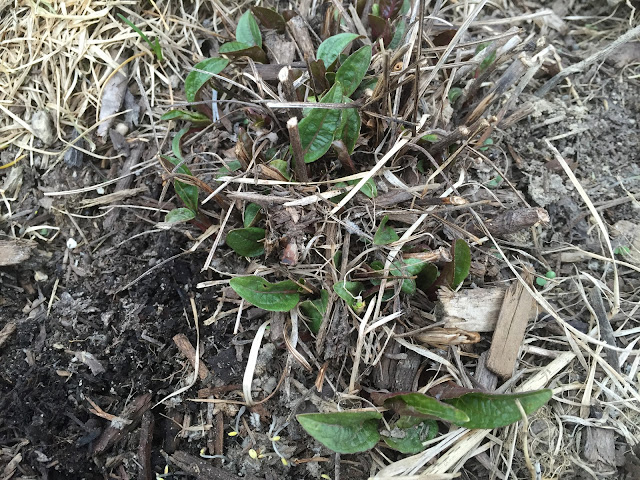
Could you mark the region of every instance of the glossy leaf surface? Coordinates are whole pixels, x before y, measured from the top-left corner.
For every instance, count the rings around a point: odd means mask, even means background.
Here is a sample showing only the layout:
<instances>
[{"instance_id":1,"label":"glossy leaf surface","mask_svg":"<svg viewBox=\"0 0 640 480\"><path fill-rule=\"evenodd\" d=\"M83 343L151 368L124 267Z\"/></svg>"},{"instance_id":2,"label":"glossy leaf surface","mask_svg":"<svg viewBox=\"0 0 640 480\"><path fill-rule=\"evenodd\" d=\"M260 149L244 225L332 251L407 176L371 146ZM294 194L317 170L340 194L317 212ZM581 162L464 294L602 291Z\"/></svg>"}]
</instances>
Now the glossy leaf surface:
<instances>
[{"instance_id":1,"label":"glossy leaf surface","mask_svg":"<svg viewBox=\"0 0 640 480\"><path fill-rule=\"evenodd\" d=\"M304 154L304 159L305 163L310 163L322 157L329 149L340 124L341 110L337 109L313 108L307 116L300 121L298 126ZM340 103L343 97L341 84L337 81L323 98L322 101L328 103Z\"/></svg>"},{"instance_id":2,"label":"glossy leaf surface","mask_svg":"<svg viewBox=\"0 0 640 480\"><path fill-rule=\"evenodd\" d=\"M251 227L233 230L232 230L227 234L226 241L227 245L231 248L239 255L246 257L254 257L262 255L264 252L264 246L265 230L261 228Z\"/></svg>"},{"instance_id":3,"label":"glossy leaf surface","mask_svg":"<svg viewBox=\"0 0 640 480\"><path fill-rule=\"evenodd\" d=\"M261 277L255 276L245 276L243 277L236 277L230 280L230 285L235 292L243 299L260 308L270 311L288 311L294 308L299 301L298 285L289 279L278 283L271 283Z\"/></svg>"},{"instance_id":4,"label":"glossy leaf surface","mask_svg":"<svg viewBox=\"0 0 640 480\"><path fill-rule=\"evenodd\" d=\"M188 102L192 102L195 101L197 93L208 80L215 74L221 73L229 63L228 59L214 57L200 62L194 66L194 70L190 72L185 80L185 95Z\"/></svg>"},{"instance_id":5,"label":"glossy leaf surface","mask_svg":"<svg viewBox=\"0 0 640 480\"><path fill-rule=\"evenodd\" d=\"M318 60L323 60L324 64L327 69L334 63L342 51L352 42L360 36L353 33L341 33L330 37L323 41L318 48L316 56Z\"/></svg>"},{"instance_id":6,"label":"glossy leaf surface","mask_svg":"<svg viewBox=\"0 0 640 480\"><path fill-rule=\"evenodd\" d=\"M343 95L347 97L353 93L362 81L370 65L372 53L372 47L367 45L361 48L348 57L337 70L336 75L336 81L341 83L343 90Z\"/></svg>"},{"instance_id":7,"label":"glossy leaf surface","mask_svg":"<svg viewBox=\"0 0 640 480\"><path fill-rule=\"evenodd\" d=\"M383 416L377 412L350 412L346 411L333 413L318 413L298 415L297 419L308 434L331 450L344 454L348 454L366 451L374 447L380 439L380 435L378 431L378 422Z\"/></svg>"}]
</instances>

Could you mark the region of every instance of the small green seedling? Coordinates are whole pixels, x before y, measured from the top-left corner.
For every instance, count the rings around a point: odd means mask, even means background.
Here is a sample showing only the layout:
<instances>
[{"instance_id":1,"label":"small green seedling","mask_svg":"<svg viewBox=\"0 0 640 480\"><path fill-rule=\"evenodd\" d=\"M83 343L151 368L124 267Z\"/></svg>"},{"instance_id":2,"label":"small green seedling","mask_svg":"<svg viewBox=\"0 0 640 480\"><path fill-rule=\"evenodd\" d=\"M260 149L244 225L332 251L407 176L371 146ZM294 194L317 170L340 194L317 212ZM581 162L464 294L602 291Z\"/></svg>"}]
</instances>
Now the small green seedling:
<instances>
[{"instance_id":1,"label":"small green seedling","mask_svg":"<svg viewBox=\"0 0 640 480\"><path fill-rule=\"evenodd\" d=\"M623 256L627 256L631 254L631 250L629 246L619 246L614 249L614 254Z\"/></svg>"},{"instance_id":2,"label":"small green seedling","mask_svg":"<svg viewBox=\"0 0 640 480\"><path fill-rule=\"evenodd\" d=\"M126 24L131 28L147 43L160 63L163 62L163 55L161 46L160 46L158 38L156 38L152 41L136 26L129 20L121 14L117 13L118 17Z\"/></svg>"},{"instance_id":3,"label":"small green seedling","mask_svg":"<svg viewBox=\"0 0 640 480\"><path fill-rule=\"evenodd\" d=\"M546 273L544 277L537 277L536 280L536 284L542 287L543 287L547 284L549 279L550 280L556 278L556 273L551 270L547 272Z\"/></svg>"}]
</instances>

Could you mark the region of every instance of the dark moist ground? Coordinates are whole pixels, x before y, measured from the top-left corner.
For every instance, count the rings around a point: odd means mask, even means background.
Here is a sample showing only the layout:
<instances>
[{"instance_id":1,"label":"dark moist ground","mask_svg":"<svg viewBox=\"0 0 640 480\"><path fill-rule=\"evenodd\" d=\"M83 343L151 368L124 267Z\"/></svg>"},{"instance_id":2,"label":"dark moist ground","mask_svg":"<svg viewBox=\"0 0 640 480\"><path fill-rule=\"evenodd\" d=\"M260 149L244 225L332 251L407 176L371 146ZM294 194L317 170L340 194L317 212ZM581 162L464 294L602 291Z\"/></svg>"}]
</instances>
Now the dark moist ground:
<instances>
[{"instance_id":1,"label":"dark moist ground","mask_svg":"<svg viewBox=\"0 0 640 480\"><path fill-rule=\"evenodd\" d=\"M152 226L129 211L122 210L114 234L105 238L99 222L81 221L81 227L92 247L65 253L65 244L72 231L77 241L81 238L68 217L51 209L32 224L56 224L62 232L52 243L40 242L34 256L17 268L0 268L0 327L13 320L18 329L0 349L0 447L10 450L24 444L16 478L71 479L136 478L140 427L99 454L93 453L109 422L90 412L92 402L116 416L143 394L152 393L152 404L180 387L179 380L191 376L193 369L178 352L171 338L182 332L196 345L190 299L194 296L201 322L214 313L222 287L196 290L195 284L217 277L199 272L208 251L178 257L159 267L124 291L119 290L147 271L189 247L184 232L159 232L120 243ZM633 193L640 191L640 169L638 158L639 86L619 81L619 71L606 63L599 72L585 74L573 79L582 95L582 107L556 90L537 105L540 112L503 133L502 141L520 154L521 164L510 166L511 180L533 206L545 206L551 217L550 226L543 231L542 243L563 241L594 251L582 202L543 144L543 138L573 131L577 132L555 144L565 158L576 164L574 171L595 204L626 195L620 184ZM244 331L234 339L235 315L226 316L213 325L201 326L203 360L215 374L214 386L240 384L250 342L261 320L255 310L247 311L257 318L241 320ZM171 406L154 408L155 427L151 443L153 468L160 474L166 462L162 455L184 450L197 457L210 435L196 430L177 437L185 416L191 416L191 425L208 424L207 409L185 399L196 397L200 382ZM235 407L223 407L225 467L231 475L210 478L237 478L235 474L282 479L316 478L322 473L332 474L332 462L284 468L277 457L251 460L241 439L225 435L235 427ZM257 444L272 453L266 430L274 417L282 424L293 410L298 414L314 406L302 396L315 380L303 371L294 367L289 385L246 419L258 433ZM43 178L38 170L25 169L22 210L37 210L43 189L63 190L96 184L95 169L88 167L74 171L61 165L58 173ZM286 353L281 344L265 343L256 376L266 390L272 389L284 367ZM310 441L295 422L280 433L284 440L281 449L291 455L329 454ZM369 470L368 455L343 456L342 478L367 478ZM604 220L611 225L622 218L638 223L639 210L630 203L603 211ZM149 188L148 199L159 199L161 187L159 176L152 175L136 180ZM220 250L225 271L239 268L226 247ZM622 288L629 292L639 287L637 278L627 277ZM485 478L486 470L471 467L468 478ZM557 123L541 127L544 119L562 114L566 117ZM34 282L35 271L48 276L46 281ZM620 469L620 477L632 478L632 470ZM56 300L48 306L57 279ZM484 172L476 172L477 179L485 183ZM55 205L64 210L65 202L56 200ZM176 478L188 478L175 468ZM495 159L502 158L496 148Z\"/></svg>"}]
</instances>

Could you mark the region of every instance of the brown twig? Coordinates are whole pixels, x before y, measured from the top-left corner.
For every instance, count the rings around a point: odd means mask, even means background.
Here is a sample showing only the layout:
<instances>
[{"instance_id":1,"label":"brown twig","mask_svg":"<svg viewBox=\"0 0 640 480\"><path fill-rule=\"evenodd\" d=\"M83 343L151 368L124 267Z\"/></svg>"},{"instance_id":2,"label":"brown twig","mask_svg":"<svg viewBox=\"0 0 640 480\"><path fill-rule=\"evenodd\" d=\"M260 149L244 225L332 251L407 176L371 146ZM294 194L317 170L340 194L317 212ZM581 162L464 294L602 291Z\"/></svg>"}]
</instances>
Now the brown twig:
<instances>
[{"instance_id":1,"label":"brown twig","mask_svg":"<svg viewBox=\"0 0 640 480\"><path fill-rule=\"evenodd\" d=\"M287 120L287 128L289 132L290 141L293 154L294 170L296 178L299 182L308 182L309 180L307 169L304 159L304 154L299 132L298 127L298 122L296 116Z\"/></svg>"},{"instance_id":2,"label":"brown twig","mask_svg":"<svg viewBox=\"0 0 640 480\"><path fill-rule=\"evenodd\" d=\"M173 340L179 350L188 360L195 369L196 363L196 353L193 346L185 334L178 334L173 337ZM211 378L211 374L202 360L197 363L199 364L198 375L202 382L206 382Z\"/></svg>"}]
</instances>

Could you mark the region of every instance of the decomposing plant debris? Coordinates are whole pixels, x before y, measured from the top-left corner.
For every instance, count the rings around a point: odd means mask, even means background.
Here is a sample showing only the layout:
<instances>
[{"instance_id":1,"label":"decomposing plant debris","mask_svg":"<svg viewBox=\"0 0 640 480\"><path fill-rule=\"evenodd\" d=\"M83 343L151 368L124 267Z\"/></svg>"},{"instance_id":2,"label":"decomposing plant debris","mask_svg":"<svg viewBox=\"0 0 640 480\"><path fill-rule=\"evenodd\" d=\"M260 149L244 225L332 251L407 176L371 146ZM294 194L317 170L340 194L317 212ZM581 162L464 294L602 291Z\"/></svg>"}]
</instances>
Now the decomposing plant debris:
<instances>
[{"instance_id":1,"label":"decomposing plant debris","mask_svg":"<svg viewBox=\"0 0 640 480\"><path fill-rule=\"evenodd\" d=\"M633 478L638 440L638 267L637 67L631 54L613 65L601 62L638 35L633 6L614 1L610 9L588 0L545 8L537 4L392 0L233 4L216 0L206 3L37 3L0 6L0 129L5 133L0 156L0 282L0 354L6 367L0 382L0 466L4 478L398 478L582 478Z\"/></svg>"}]
</instances>

